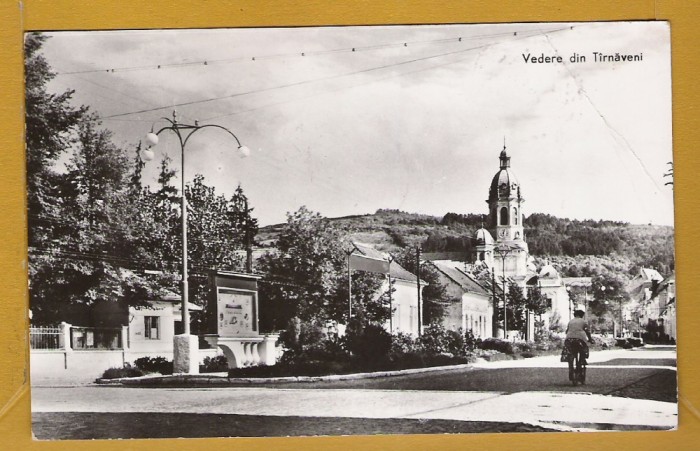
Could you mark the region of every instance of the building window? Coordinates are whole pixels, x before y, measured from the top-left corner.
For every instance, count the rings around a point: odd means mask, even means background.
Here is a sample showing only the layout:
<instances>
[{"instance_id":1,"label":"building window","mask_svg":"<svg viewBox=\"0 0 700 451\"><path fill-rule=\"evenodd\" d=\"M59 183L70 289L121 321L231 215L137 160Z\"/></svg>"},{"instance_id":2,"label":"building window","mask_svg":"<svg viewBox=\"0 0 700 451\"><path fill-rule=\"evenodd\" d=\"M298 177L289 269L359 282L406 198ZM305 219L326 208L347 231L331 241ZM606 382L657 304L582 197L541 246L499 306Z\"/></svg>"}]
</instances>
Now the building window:
<instances>
[{"instance_id":1,"label":"building window","mask_svg":"<svg viewBox=\"0 0 700 451\"><path fill-rule=\"evenodd\" d=\"M513 222L516 226L518 223L518 215L517 208L514 207L513 210Z\"/></svg>"},{"instance_id":2,"label":"building window","mask_svg":"<svg viewBox=\"0 0 700 451\"><path fill-rule=\"evenodd\" d=\"M151 339L155 340L160 339L160 329L159 325L160 321L158 316L144 316L145 326L145 333L144 335L146 339Z\"/></svg>"},{"instance_id":3,"label":"building window","mask_svg":"<svg viewBox=\"0 0 700 451\"><path fill-rule=\"evenodd\" d=\"M502 207L500 211L500 225L508 225L508 221L509 211L507 207Z\"/></svg>"}]
</instances>

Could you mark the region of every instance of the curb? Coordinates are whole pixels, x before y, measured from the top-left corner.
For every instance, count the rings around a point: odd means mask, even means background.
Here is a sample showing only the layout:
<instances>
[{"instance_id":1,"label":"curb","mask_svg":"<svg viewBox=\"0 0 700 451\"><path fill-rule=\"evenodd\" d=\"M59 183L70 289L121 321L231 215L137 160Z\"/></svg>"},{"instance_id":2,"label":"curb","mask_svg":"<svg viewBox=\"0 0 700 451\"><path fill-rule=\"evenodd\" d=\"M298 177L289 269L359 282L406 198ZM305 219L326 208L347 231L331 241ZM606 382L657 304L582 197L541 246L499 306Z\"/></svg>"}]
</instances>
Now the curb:
<instances>
[{"instance_id":1,"label":"curb","mask_svg":"<svg viewBox=\"0 0 700 451\"><path fill-rule=\"evenodd\" d=\"M366 379L433 372L438 371L472 368L474 363L478 362L463 364L389 371L319 376L297 376L262 378L230 378L223 376L189 375L148 376L136 378L104 379L97 379L95 384L103 386L165 386L176 385L197 386L222 386L246 384L253 385L261 385L277 383L294 382L302 383Z\"/></svg>"}]
</instances>

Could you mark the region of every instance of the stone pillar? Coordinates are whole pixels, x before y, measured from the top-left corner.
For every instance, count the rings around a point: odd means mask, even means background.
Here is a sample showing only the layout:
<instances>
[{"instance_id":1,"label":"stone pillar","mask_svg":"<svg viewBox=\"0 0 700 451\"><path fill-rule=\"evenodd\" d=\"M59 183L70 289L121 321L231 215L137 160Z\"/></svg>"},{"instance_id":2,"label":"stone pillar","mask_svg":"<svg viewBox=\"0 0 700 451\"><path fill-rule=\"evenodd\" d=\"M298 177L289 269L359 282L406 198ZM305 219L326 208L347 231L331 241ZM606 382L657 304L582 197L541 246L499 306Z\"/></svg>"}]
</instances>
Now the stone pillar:
<instances>
[{"instance_id":1,"label":"stone pillar","mask_svg":"<svg viewBox=\"0 0 700 451\"><path fill-rule=\"evenodd\" d=\"M272 365L276 364L276 343L279 336L275 334L271 334L269 335L265 335L262 342L260 343L258 348L260 357L260 362L265 365Z\"/></svg>"},{"instance_id":2,"label":"stone pillar","mask_svg":"<svg viewBox=\"0 0 700 451\"><path fill-rule=\"evenodd\" d=\"M61 322L60 325L61 333L59 336L59 347L65 351L72 351L71 340L71 336L70 332L72 325L65 322Z\"/></svg>"},{"instance_id":3,"label":"stone pillar","mask_svg":"<svg viewBox=\"0 0 700 451\"><path fill-rule=\"evenodd\" d=\"M260 362L260 356L258 350L258 342L253 342L255 343L251 343L252 355L252 360L251 364L254 365L258 365Z\"/></svg>"},{"instance_id":4,"label":"stone pillar","mask_svg":"<svg viewBox=\"0 0 700 451\"><path fill-rule=\"evenodd\" d=\"M251 347L251 343L247 342L243 343L244 353L244 359L243 366L249 366L251 365L253 360L252 358Z\"/></svg>"},{"instance_id":5,"label":"stone pillar","mask_svg":"<svg viewBox=\"0 0 700 451\"><path fill-rule=\"evenodd\" d=\"M198 336L187 334L175 335L173 340L174 350L174 362L173 373L178 374L184 373L187 374L199 374L199 355L198 357L199 343Z\"/></svg>"},{"instance_id":6,"label":"stone pillar","mask_svg":"<svg viewBox=\"0 0 700 451\"><path fill-rule=\"evenodd\" d=\"M122 349L126 351L127 350L128 350L130 346L129 339L129 327L127 326L122 326L121 335L121 339Z\"/></svg>"}]
</instances>

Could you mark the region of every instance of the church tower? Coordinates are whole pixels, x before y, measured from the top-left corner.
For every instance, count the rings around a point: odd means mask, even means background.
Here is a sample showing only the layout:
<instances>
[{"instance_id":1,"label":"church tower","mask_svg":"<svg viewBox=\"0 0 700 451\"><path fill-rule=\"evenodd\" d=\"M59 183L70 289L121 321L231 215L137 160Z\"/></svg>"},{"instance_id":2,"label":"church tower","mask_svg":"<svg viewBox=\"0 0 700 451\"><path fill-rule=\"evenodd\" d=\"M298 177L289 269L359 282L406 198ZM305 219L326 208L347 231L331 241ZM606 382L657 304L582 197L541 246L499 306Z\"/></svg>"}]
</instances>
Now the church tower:
<instances>
[{"instance_id":1,"label":"church tower","mask_svg":"<svg viewBox=\"0 0 700 451\"><path fill-rule=\"evenodd\" d=\"M487 202L489 206L489 227L493 232L496 239L494 250L494 264L497 274L505 262L505 272L507 277L512 277L517 279L526 275L527 271L528 246L524 239L524 228L522 222L522 204L524 203L519 182L510 168L510 157L507 153L505 145L499 156L500 164L500 169L493 178L491 183Z\"/></svg>"}]
</instances>

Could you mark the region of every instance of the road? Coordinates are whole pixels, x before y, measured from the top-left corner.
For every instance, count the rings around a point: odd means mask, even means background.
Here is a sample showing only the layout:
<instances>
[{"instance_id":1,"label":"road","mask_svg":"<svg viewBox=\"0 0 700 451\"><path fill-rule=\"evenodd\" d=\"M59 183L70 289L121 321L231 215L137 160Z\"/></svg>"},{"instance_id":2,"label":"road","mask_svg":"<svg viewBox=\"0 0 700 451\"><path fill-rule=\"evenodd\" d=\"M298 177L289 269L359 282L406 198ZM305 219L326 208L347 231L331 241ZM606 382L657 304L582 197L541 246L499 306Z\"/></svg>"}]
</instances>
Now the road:
<instances>
[{"instance_id":1,"label":"road","mask_svg":"<svg viewBox=\"0 0 700 451\"><path fill-rule=\"evenodd\" d=\"M378 378L217 388L137 388L93 386L71 387L37 387L32 389L33 431L38 439L240 436L261 436L522 431L672 429L677 423L675 348L658 347L635 350L617 350L592 353L589 363L587 385L574 387L568 381L567 367L554 356L512 361L480 363L464 368Z\"/></svg>"}]
</instances>

